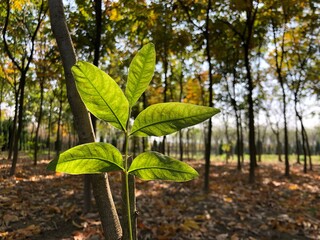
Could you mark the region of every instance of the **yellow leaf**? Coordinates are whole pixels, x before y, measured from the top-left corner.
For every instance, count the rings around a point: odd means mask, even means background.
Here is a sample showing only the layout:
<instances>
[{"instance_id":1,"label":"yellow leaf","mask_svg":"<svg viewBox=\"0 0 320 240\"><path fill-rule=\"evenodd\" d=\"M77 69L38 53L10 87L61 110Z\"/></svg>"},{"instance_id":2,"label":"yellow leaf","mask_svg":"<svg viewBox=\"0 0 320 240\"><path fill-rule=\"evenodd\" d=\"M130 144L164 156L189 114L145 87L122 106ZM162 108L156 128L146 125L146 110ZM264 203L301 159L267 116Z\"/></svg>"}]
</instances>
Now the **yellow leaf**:
<instances>
[{"instance_id":1,"label":"yellow leaf","mask_svg":"<svg viewBox=\"0 0 320 240\"><path fill-rule=\"evenodd\" d=\"M110 15L110 17L109 15L111 21L118 21L122 19L122 16L119 11L115 8L111 10Z\"/></svg>"},{"instance_id":2,"label":"yellow leaf","mask_svg":"<svg viewBox=\"0 0 320 240\"><path fill-rule=\"evenodd\" d=\"M233 202L232 198L228 197L224 197L224 199L223 197L224 201L229 203Z\"/></svg>"},{"instance_id":3,"label":"yellow leaf","mask_svg":"<svg viewBox=\"0 0 320 240\"><path fill-rule=\"evenodd\" d=\"M136 22L132 25L131 30L132 34L133 33L137 31L139 25L138 22Z\"/></svg>"},{"instance_id":4,"label":"yellow leaf","mask_svg":"<svg viewBox=\"0 0 320 240\"><path fill-rule=\"evenodd\" d=\"M0 232L0 239L6 239L6 238L9 234L9 232Z\"/></svg>"},{"instance_id":5,"label":"yellow leaf","mask_svg":"<svg viewBox=\"0 0 320 240\"><path fill-rule=\"evenodd\" d=\"M298 190L299 189L298 185L294 184L290 184L289 187L290 190Z\"/></svg>"},{"instance_id":6,"label":"yellow leaf","mask_svg":"<svg viewBox=\"0 0 320 240\"><path fill-rule=\"evenodd\" d=\"M11 9L14 10L21 11L23 6L31 2L29 1L31 0L11 0Z\"/></svg>"},{"instance_id":7,"label":"yellow leaf","mask_svg":"<svg viewBox=\"0 0 320 240\"><path fill-rule=\"evenodd\" d=\"M192 219L186 219L182 225L181 223L181 228L186 231L196 230L200 229L200 227L197 222Z\"/></svg>"}]
</instances>

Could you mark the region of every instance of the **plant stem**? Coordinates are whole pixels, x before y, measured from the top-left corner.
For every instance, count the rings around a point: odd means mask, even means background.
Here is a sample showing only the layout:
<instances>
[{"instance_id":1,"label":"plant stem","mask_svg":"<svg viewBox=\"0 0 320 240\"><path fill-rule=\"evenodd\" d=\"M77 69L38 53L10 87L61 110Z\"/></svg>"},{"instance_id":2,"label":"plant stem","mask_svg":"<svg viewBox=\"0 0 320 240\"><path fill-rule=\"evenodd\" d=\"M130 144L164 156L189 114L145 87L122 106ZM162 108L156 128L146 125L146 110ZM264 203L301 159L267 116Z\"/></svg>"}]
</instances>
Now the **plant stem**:
<instances>
[{"instance_id":1,"label":"plant stem","mask_svg":"<svg viewBox=\"0 0 320 240\"><path fill-rule=\"evenodd\" d=\"M130 199L129 182L128 163L129 154L128 156L129 142L129 137L128 132L126 132L125 137L125 184L126 198L127 212L127 216L129 235L129 239L132 240L133 240L132 224L131 215Z\"/></svg>"},{"instance_id":2,"label":"plant stem","mask_svg":"<svg viewBox=\"0 0 320 240\"><path fill-rule=\"evenodd\" d=\"M127 212L128 221L129 235L129 239L132 240L133 240L132 224L131 217L130 199L129 182L129 176L128 172L125 172L125 176L126 192L126 196Z\"/></svg>"}]
</instances>

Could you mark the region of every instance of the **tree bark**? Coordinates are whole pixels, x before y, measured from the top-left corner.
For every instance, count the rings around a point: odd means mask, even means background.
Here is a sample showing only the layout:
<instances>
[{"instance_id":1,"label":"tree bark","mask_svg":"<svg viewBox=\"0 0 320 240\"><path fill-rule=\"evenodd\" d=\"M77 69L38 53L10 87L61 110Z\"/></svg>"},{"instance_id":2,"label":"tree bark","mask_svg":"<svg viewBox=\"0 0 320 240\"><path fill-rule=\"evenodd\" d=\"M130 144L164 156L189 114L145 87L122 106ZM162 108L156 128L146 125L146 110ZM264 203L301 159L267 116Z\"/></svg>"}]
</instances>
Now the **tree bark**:
<instances>
[{"instance_id":1,"label":"tree bark","mask_svg":"<svg viewBox=\"0 0 320 240\"><path fill-rule=\"evenodd\" d=\"M73 76L70 68L76 63L76 58L70 35L66 23L64 13L62 0L49 0L50 19L53 32L56 39L61 56L65 74L67 89L67 94L68 98L74 118L75 128L78 134L79 142L82 143L94 142L95 140L88 112L80 98L76 88ZM102 223L103 230L105 235L105 239L117 240L122 238L122 231L111 192L107 176L107 174L96 174L90 176L92 184L93 190Z\"/></svg>"},{"instance_id":2,"label":"tree bark","mask_svg":"<svg viewBox=\"0 0 320 240\"><path fill-rule=\"evenodd\" d=\"M95 23L96 27L95 32L95 37L93 41L94 43L94 55L93 64L98 67L99 66L100 50L101 44L102 20L101 22L102 16L102 1L100 0L95 0L94 2L95 16ZM90 176L86 175L84 175L84 212L89 212L91 208L91 189ZM96 133L96 125L97 119L94 115L90 114L92 124L94 133Z\"/></svg>"},{"instance_id":3,"label":"tree bark","mask_svg":"<svg viewBox=\"0 0 320 240\"><path fill-rule=\"evenodd\" d=\"M19 90L16 89L16 83L14 87L15 95L15 105L14 116L12 126L12 128L10 132L10 136L8 146L8 156L7 160L10 161L11 161L13 152L14 140L16 138L17 128L18 110L19 106Z\"/></svg>"},{"instance_id":4,"label":"tree bark","mask_svg":"<svg viewBox=\"0 0 320 240\"><path fill-rule=\"evenodd\" d=\"M288 177L290 176L290 171L289 156L288 132L287 121L287 104L284 79L282 75L282 66L284 58L285 51L284 50L284 42L285 34L282 35L281 45L280 46L281 52L281 56L279 56L278 47L277 47L276 26L275 24L272 20L273 39L275 47L275 55L276 71L277 77L281 87L282 93L283 112L284 126L284 145L285 165L285 176Z\"/></svg>"},{"instance_id":5,"label":"tree bark","mask_svg":"<svg viewBox=\"0 0 320 240\"><path fill-rule=\"evenodd\" d=\"M63 99L63 86L61 83L60 89L60 93L58 97L59 97L59 110L58 114L57 129L55 145L56 156L57 158L60 154L62 145L61 132L61 121L62 117Z\"/></svg>"},{"instance_id":6,"label":"tree bark","mask_svg":"<svg viewBox=\"0 0 320 240\"><path fill-rule=\"evenodd\" d=\"M51 136L51 128L52 118L53 102L53 98L50 98L49 103L49 108L48 125L48 133L47 140L48 156L49 161L51 158L51 140L50 142Z\"/></svg>"},{"instance_id":7,"label":"tree bark","mask_svg":"<svg viewBox=\"0 0 320 240\"><path fill-rule=\"evenodd\" d=\"M296 122L295 134L296 142L296 158L297 158L296 162L297 164L301 164L300 161L300 145L299 136L298 131L299 133L297 124Z\"/></svg>"},{"instance_id":8,"label":"tree bark","mask_svg":"<svg viewBox=\"0 0 320 240\"><path fill-rule=\"evenodd\" d=\"M204 36L206 41L206 56L209 67L208 73L209 77L209 90L208 88L209 94L209 107L213 107L213 79L212 75L213 67L211 61L210 43L209 24L210 18L209 14L211 9L211 0L209 0L208 3L206 13L206 28L204 32ZM212 126L212 119L210 118L208 122L208 126L205 147L205 163L204 190L205 192L209 192L209 183L211 155L211 148Z\"/></svg>"},{"instance_id":9,"label":"tree bark","mask_svg":"<svg viewBox=\"0 0 320 240\"><path fill-rule=\"evenodd\" d=\"M236 97L236 85L237 73L236 66L233 67L233 73L232 88L230 91L228 83L227 84L227 89L229 97L231 101L231 104L233 108L236 120L236 142L237 162L237 170L240 171L241 171L242 166L241 165L241 146L242 144L240 134L241 123L240 118L240 114L235 97ZM232 95L231 93L232 90ZM227 81L227 77L226 80Z\"/></svg>"},{"instance_id":10,"label":"tree bark","mask_svg":"<svg viewBox=\"0 0 320 240\"><path fill-rule=\"evenodd\" d=\"M23 70L20 80L20 94L19 98L18 117L18 127L16 132L14 136L13 147L13 154L12 163L10 171L10 176L12 176L15 174L16 166L18 159L19 146L19 142L21 135L23 127L23 123L24 105L24 94L26 78L26 74Z\"/></svg>"},{"instance_id":11,"label":"tree bark","mask_svg":"<svg viewBox=\"0 0 320 240\"><path fill-rule=\"evenodd\" d=\"M36 131L35 135L34 152L34 165L37 165L38 156L39 144L39 135L40 127L43 115L43 109L44 91L44 78L41 78L40 81L40 103L38 116L37 123Z\"/></svg>"},{"instance_id":12,"label":"tree bark","mask_svg":"<svg viewBox=\"0 0 320 240\"><path fill-rule=\"evenodd\" d=\"M250 158L249 181L250 183L254 183L255 181L256 154L255 139L255 132L254 113L253 90L253 83L251 71L250 60L250 49L251 41L255 19L255 13L257 12L252 13L252 3L247 11L247 25L246 25L248 30L244 45L243 44L244 50L244 62L246 70L247 85L248 95L247 93L248 109L249 131L249 144Z\"/></svg>"},{"instance_id":13,"label":"tree bark","mask_svg":"<svg viewBox=\"0 0 320 240\"><path fill-rule=\"evenodd\" d=\"M179 93L179 99L182 103L183 97L183 77L184 79L183 72L184 60L182 57L181 64L181 70L179 78L179 88L180 86ZM179 132L179 149L180 157L180 161L183 161L184 148L183 147L183 133L181 129Z\"/></svg>"}]
</instances>

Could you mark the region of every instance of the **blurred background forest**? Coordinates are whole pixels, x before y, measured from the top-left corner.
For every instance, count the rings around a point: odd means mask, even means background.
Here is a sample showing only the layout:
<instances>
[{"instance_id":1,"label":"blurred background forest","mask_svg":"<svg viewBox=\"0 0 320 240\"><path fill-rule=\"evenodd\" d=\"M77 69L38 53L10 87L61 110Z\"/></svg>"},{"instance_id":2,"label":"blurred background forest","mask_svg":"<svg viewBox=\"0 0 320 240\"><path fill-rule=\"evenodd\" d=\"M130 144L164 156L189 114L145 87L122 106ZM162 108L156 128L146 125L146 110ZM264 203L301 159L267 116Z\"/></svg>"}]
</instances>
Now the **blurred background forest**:
<instances>
[{"instance_id":1,"label":"blurred background forest","mask_svg":"<svg viewBox=\"0 0 320 240\"><path fill-rule=\"evenodd\" d=\"M209 144L209 159L212 154L226 154L226 159L233 154L240 168L245 154L250 154L250 161L262 154L274 154L276 160L288 162L288 156L293 155L292 162L299 162L300 158L311 167L312 155L320 155L320 106L319 57L320 53L319 22L320 4L314 0L267 0L253 1L233 0L223 1L219 0L129 1L64 1L66 17L78 59L91 62L103 69L123 87L128 71L128 67L134 53L147 42L154 42L157 54L157 67L152 83L135 108L136 114L149 105L160 102L175 101L216 107L221 109L219 116L199 126L187 129L166 138L154 138L133 143L135 152L143 148L153 149L157 148L181 159L192 158L203 158ZM51 31L47 2L39 0L1 0L0 19L1 23L0 60L0 144L4 157L13 162L10 174L14 174L19 151L25 151L37 162L40 154L48 159L78 143L73 126L72 115L68 102L62 65L54 37ZM112 143L120 147L122 143L121 135L108 125L96 120L94 124L97 140Z\"/></svg>"}]
</instances>

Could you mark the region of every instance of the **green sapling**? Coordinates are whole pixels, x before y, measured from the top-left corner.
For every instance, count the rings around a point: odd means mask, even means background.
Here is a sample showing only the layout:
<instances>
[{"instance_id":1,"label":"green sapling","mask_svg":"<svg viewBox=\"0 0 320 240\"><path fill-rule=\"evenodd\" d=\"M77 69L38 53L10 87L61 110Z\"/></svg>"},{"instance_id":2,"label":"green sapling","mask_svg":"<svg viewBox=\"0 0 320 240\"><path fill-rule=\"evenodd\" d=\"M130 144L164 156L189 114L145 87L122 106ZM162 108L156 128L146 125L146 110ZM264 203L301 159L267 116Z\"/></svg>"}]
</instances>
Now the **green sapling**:
<instances>
[{"instance_id":1,"label":"green sapling","mask_svg":"<svg viewBox=\"0 0 320 240\"><path fill-rule=\"evenodd\" d=\"M143 110L134 120L132 126L130 120L132 108L147 88L153 76L156 61L154 44L149 43L140 50L131 62L125 92L123 92L116 82L107 74L92 64L82 61L77 62L72 69L78 91L84 103L89 111L98 118L109 123L123 132L125 139L125 152L121 153L117 148L108 143L90 143L76 146L64 152L60 156L49 163L48 169L69 174L95 174L114 171L122 171L125 177L123 182L126 193L126 212L128 227L127 231L130 240L134 239L131 217L130 201L129 176L133 175L143 180L166 180L180 182L192 180L198 176L197 171L187 164L157 152L151 151L141 153L129 163L130 154L129 149L130 138L134 136L142 137L151 136L162 136L170 134L190 126L203 122L219 112L219 110L214 108L183 103L175 102L154 104Z\"/></svg>"}]
</instances>

